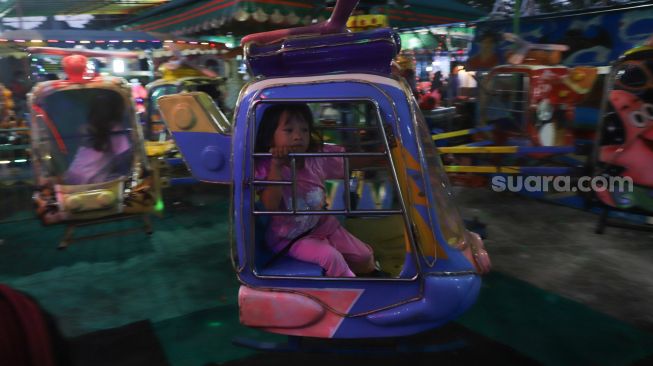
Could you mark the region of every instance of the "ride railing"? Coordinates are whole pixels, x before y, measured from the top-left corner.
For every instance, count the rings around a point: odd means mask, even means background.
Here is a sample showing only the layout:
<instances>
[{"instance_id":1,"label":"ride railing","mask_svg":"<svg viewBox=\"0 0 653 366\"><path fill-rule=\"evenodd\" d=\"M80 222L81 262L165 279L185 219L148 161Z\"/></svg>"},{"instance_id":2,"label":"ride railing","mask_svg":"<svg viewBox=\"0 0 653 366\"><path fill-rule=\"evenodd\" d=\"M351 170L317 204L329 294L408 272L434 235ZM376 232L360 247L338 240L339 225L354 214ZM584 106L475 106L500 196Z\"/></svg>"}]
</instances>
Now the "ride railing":
<instances>
[{"instance_id":1,"label":"ride railing","mask_svg":"<svg viewBox=\"0 0 653 366\"><path fill-rule=\"evenodd\" d=\"M25 127L17 127L13 128L0 128L0 181L8 182L23 181L28 181L32 179L32 172L29 168L31 147L29 143L29 128Z\"/></svg>"},{"instance_id":2,"label":"ride railing","mask_svg":"<svg viewBox=\"0 0 653 366\"><path fill-rule=\"evenodd\" d=\"M0 128L0 151L28 150L30 147L28 139L29 128L25 127L19 127L15 128ZM20 136L22 132L27 136Z\"/></svg>"},{"instance_id":3,"label":"ride railing","mask_svg":"<svg viewBox=\"0 0 653 366\"><path fill-rule=\"evenodd\" d=\"M299 210L297 207L297 159L310 157L317 158L339 157L344 159L342 180L349 182L352 178L350 171L350 158L375 158L386 157L388 153L382 152L309 152L305 153L289 153L291 174L290 180L260 180L254 179L250 182L253 187L275 186L290 186L292 191L292 207L287 210L261 210L255 209L251 212L255 215L336 215L359 216L383 216L401 214L405 213L403 209L353 209L349 198L351 194L351 189L349 184L344 184L344 209ZM272 153L256 153L251 156L255 159L272 158ZM252 199L255 200L256 187L252 191Z\"/></svg>"},{"instance_id":4,"label":"ride railing","mask_svg":"<svg viewBox=\"0 0 653 366\"><path fill-rule=\"evenodd\" d=\"M440 154L493 154L522 156L531 155L553 155L576 154L582 152L582 148L575 146L485 146L485 140L464 145L450 146L438 146L437 148ZM497 174L540 175L564 175L576 173L578 167L556 166L515 166L493 165L444 165L444 168L447 173L464 173ZM481 127L448 132L432 135L432 139L436 144L440 141L462 136L470 136L478 133L487 132L492 132L495 128L494 124Z\"/></svg>"},{"instance_id":5,"label":"ride railing","mask_svg":"<svg viewBox=\"0 0 653 366\"><path fill-rule=\"evenodd\" d=\"M456 113L456 107L442 107L429 110L423 110L422 113L428 125L431 130L436 129L441 129L445 131L451 131L454 127L454 120Z\"/></svg>"}]
</instances>

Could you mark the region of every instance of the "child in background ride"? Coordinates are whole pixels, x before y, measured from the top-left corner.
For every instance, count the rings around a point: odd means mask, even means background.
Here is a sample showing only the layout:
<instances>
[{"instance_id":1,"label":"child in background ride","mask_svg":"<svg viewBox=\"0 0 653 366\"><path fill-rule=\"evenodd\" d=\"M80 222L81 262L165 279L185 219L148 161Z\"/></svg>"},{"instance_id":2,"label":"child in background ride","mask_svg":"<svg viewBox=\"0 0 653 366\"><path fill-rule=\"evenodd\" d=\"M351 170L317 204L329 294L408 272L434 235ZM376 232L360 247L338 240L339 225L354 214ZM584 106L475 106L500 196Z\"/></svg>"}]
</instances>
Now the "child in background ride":
<instances>
[{"instance_id":1,"label":"child in background ride","mask_svg":"<svg viewBox=\"0 0 653 366\"><path fill-rule=\"evenodd\" d=\"M374 271L374 259L371 247L350 234L333 215L281 215L272 217L266 236L266 243L276 253L285 250L289 245L288 254L296 259L317 264L326 270L326 275L334 277L355 277L355 273L369 273ZM306 104L276 104L268 107L263 114L256 141L256 152L270 152L273 158L257 161L255 175L257 180L291 180L291 175L289 153L320 152L343 152L344 148L331 145L323 145L313 129L313 119L311 109ZM325 179L342 179L344 172L344 159L340 157L309 157L296 159L297 210L321 210L326 206ZM266 210L277 211L292 209L292 188L279 186L267 186L259 191L259 196Z\"/></svg>"},{"instance_id":2,"label":"child in background ride","mask_svg":"<svg viewBox=\"0 0 653 366\"><path fill-rule=\"evenodd\" d=\"M64 183L74 185L107 182L130 174L133 158L133 151L128 131L124 131L122 126L125 110L125 102L120 94L110 93L102 95L98 95L93 99L88 118L88 124L85 133L88 137L83 146L79 147L74 158L64 176Z\"/></svg>"}]
</instances>

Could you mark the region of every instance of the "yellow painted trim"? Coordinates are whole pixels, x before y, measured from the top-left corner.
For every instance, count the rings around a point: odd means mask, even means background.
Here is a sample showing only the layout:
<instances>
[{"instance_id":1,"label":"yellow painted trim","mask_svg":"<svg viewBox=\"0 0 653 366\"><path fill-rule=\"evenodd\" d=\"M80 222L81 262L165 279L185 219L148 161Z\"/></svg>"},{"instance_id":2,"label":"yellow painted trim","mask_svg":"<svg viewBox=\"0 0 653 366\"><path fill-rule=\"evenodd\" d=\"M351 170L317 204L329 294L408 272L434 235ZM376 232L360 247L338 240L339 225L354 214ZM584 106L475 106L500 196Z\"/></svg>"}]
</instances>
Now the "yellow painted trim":
<instances>
[{"instance_id":1,"label":"yellow painted trim","mask_svg":"<svg viewBox=\"0 0 653 366\"><path fill-rule=\"evenodd\" d=\"M477 147L473 146L454 146L452 147L439 147L438 150L439 152L444 154L448 153L461 154L486 153L502 154L503 153L517 153L519 146L481 146Z\"/></svg>"},{"instance_id":2,"label":"yellow painted trim","mask_svg":"<svg viewBox=\"0 0 653 366\"><path fill-rule=\"evenodd\" d=\"M489 166L444 166L447 173L497 173L516 174L520 173L520 167L512 166L501 167Z\"/></svg>"},{"instance_id":3,"label":"yellow painted trim","mask_svg":"<svg viewBox=\"0 0 653 366\"><path fill-rule=\"evenodd\" d=\"M448 138L461 136L468 135L472 133L472 129L464 129L466 130L462 130L454 131L432 135L432 138L434 141Z\"/></svg>"},{"instance_id":4,"label":"yellow painted trim","mask_svg":"<svg viewBox=\"0 0 653 366\"><path fill-rule=\"evenodd\" d=\"M639 46L641 47L636 47L625 52L624 55L626 56L630 55L634 53L648 51L653 50L653 47L651 46Z\"/></svg>"}]
</instances>

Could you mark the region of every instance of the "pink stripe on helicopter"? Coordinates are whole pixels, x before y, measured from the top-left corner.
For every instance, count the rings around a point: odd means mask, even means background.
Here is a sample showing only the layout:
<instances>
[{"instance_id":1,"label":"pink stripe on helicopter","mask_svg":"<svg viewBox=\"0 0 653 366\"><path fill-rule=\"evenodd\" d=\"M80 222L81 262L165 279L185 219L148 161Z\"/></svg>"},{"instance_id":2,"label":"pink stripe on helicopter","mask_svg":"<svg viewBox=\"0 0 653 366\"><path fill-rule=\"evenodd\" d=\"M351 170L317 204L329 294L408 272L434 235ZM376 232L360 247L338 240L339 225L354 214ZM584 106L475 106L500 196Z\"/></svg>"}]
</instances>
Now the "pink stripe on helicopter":
<instances>
[{"instance_id":1,"label":"pink stripe on helicopter","mask_svg":"<svg viewBox=\"0 0 653 366\"><path fill-rule=\"evenodd\" d=\"M59 148L62 153L67 154L68 152L65 144L58 130L50 118L43 109L36 105L33 105L32 108L37 114L41 116L44 122L52 134Z\"/></svg>"},{"instance_id":2,"label":"pink stripe on helicopter","mask_svg":"<svg viewBox=\"0 0 653 366\"><path fill-rule=\"evenodd\" d=\"M343 314L347 314L364 291L360 289L296 289L286 292L282 291L262 290L241 286L239 293L240 320L243 325L254 327L260 327L270 332L291 335L326 338L332 338L344 319Z\"/></svg>"}]
</instances>

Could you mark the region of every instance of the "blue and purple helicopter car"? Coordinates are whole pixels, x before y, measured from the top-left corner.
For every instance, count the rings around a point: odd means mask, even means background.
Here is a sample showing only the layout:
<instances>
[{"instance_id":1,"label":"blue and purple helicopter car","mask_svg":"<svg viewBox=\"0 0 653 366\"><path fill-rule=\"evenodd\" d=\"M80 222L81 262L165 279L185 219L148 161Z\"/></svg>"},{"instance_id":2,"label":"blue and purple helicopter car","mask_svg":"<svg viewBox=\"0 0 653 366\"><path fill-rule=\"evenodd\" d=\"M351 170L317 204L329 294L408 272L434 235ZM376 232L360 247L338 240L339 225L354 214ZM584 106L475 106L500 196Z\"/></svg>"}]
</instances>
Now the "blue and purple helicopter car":
<instances>
[{"instance_id":1,"label":"blue and purple helicopter car","mask_svg":"<svg viewBox=\"0 0 653 366\"><path fill-rule=\"evenodd\" d=\"M299 35L301 31L265 33L246 37L245 53L249 68L255 78L241 89L232 123L226 120L207 95L199 92L162 96L158 101L163 117L194 177L202 181L232 185L232 253L234 267L241 285L239 295L240 320L244 325L285 335L327 338L368 338L406 336L438 327L462 314L474 304L481 288L481 275L490 269L490 261L479 236L465 229L458 211L452 202L448 181L429 130L406 81L392 73L391 64L400 49L399 37L391 29L379 29L357 33L344 33L344 23L357 1L339 1L324 29L311 27L310 32L319 35ZM325 187L328 204L323 210L302 210L296 207L278 211L265 210L258 202L257 191L267 185L295 186L295 180L273 181L255 179L254 170L257 159L267 159L272 154L254 152L254 145L264 110L276 103L307 103L325 143L345 146L345 152L290 153L291 162L310 156L318 158L341 157L344 161L344 179L327 181ZM266 244L264 233L272 215L333 215L353 234L371 246L385 277L328 277L319 265L300 261L282 253L273 253ZM356 162L371 158L382 163L362 168Z\"/></svg>"}]
</instances>

